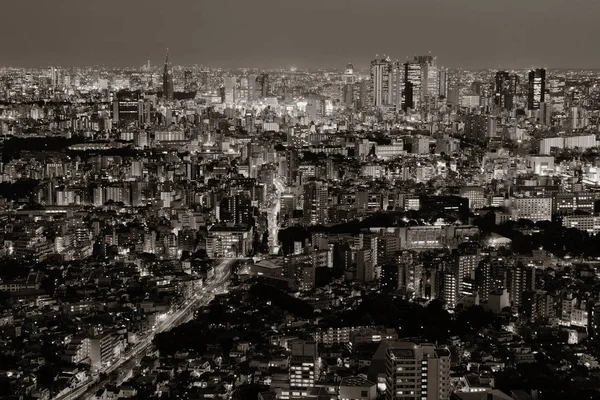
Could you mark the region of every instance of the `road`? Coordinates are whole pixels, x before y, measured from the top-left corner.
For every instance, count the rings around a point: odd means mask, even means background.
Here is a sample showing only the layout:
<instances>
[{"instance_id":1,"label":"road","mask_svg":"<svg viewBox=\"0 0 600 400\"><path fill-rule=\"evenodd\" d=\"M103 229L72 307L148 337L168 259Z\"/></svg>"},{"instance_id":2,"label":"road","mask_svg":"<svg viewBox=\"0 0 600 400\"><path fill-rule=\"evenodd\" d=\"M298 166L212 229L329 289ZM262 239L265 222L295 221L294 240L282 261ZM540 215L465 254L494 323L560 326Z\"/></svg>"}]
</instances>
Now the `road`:
<instances>
[{"instance_id":1,"label":"road","mask_svg":"<svg viewBox=\"0 0 600 400\"><path fill-rule=\"evenodd\" d=\"M112 364L98 372L108 375L116 371L122 373L121 376L127 376L143 356L149 349L156 334L167 331L192 319L195 309L209 304L214 298L217 291L226 290L229 282L231 266L236 259L222 259L214 269L214 275L211 280L206 282L201 292L196 294L181 308L171 311L161 323L154 329L150 332L133 347ZM68 392L59 395L51 400L64 400L85 399L93 395L100 388L104 387L109 383L109 379L90 378Z\"/></svg>"},{"instance_id":2,"label":"road","mask_svg":"<svg viewBox=\"0 0 600 400\"><path fill-rule=\"evenodd\" d=\"M278 255L279 251L279 241L278 243L279 225L278 217L281 207L281 195L286 190L279 176L274 179L274 192L270 194L269 202L267 212L269 235L269 244L270 254Z\"/></svg>"}]
</instances>

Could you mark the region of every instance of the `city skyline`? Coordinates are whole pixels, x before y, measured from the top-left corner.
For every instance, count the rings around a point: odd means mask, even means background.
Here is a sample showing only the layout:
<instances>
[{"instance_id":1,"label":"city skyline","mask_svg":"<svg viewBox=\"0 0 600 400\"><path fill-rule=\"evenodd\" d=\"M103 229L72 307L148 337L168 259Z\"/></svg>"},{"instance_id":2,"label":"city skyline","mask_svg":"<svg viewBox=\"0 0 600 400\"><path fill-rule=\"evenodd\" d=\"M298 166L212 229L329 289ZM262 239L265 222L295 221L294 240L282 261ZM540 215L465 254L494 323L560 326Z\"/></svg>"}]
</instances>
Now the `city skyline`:
<instances>
[{"instance_id":1,"label":"city skyline","mask_svg":"<svg viewBox=\"0 0 600 400\"><path fill-rule=\"evenodd\" d=\"M585 0L540 0L491 2L471 0L271 0L207 2L199 0L57 1L24 0L5 4L0 33L5 43L0 54L0 371L0 400L146 400L181 399L266 400L553 400L599 398L600 385L600 56L592 51L598 5Z\"/></svg>"},{"instance_id":2,"label":"city skyline","mask_svg":"<svg viewBox=\"0 0 600 400\"><path fill-rule=\"evenodd\" d=\"M530 1L525 4L509 0L499 10L470 0L447 2L431 0L403 3L381 0L369 2L331 0L324 5L311 0L298 4L290 3L283 5L272 0L260 0L249 4L230 0L212 3L181 0L167 13L163 3L156 0L145 2L142 9L139 2L120 3L110 0L101 8L86 3L66 0L54 5L27 0L7 5L8 15L28 15L28 23L19 18L8 18L0 29L0 34L11 39L5 43L2 62L3 66L40 67L51 65L74 66L103 65L124 67L143 64L149 59L158 65L164 57L165 48L170 48L174 65L201 65L226 68L244 67L251 68L341 68L350 61L359 69L366 68L375 55L387 54L402 61L416 54L434 53L449 68L483 69L570 68L592 69L600 67L600 56L585 49L593 47L594 27L592 19L600 6L590 1L579 1L576 7L564 1ZM17 34L26 25L28 34Z\"/></svg>"}]
</instances>

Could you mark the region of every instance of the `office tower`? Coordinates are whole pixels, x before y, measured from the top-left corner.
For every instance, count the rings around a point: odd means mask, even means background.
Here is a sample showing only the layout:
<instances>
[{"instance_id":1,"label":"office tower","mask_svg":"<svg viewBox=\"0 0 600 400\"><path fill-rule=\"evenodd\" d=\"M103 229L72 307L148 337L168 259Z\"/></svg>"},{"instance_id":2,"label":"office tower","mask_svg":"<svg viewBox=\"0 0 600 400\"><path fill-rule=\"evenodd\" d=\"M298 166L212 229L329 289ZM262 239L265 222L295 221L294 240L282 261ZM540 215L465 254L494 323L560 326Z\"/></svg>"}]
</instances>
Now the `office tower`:
<instances>
[{"instance_id":1,"label":"office tower","mask_svg":"<svg viewBox=\"0 0 600 400\"><path fill-rule=\"evenodd\" d=\"M49 73L50 83L52 89L56 89L60 84L61 76L61 70L58 68L54 67L50 67L49 69Z\"/></svg>"},{"instance_id":2,"label":"office tower","mask_svg":"<svg viewBox=\"0 0 600 400\"><path fill-rule=\"evenodd\" d=\"M509 74L507 71L497 71L495 78L495 84L494 103L501 109L511 111L514 107L514 99L516 95L518 80L518 76Z\"/></svg>"},{"instance_id":3,"label":"office tower","mask_svg":"<svg viewBox=\"0 0 600 400\"><path fill-rule=\"evenodd\" d=\"M551 102L548 94L547 93L545 101L540 103L539 116L539 122L544 125L548 126L552 125L552 102Z\"/></svg>"},{"instance_id":4,"label":"office tower","mask_svg":"<svg viewBox=\"0 0 600 400\"><path fill-rule=\"evenodd\" d=\"M237 193L236 195L223 199L220 204L220 216L222 221L227 221L236 224L247 224L251 223L252 217L252 212L251 201L249 197Z\"/></svg>"},{"instance_id":5,"label":"office tower","mask_svg":"<svg viewBox=\"0 0 600 400\"><path fill-rule=\"evenodd\" d=\"M448 400L450 395L450 353L448 349L437 347L432 344L417 344L410 342L394 341L381 344L388 346L386 353L386 400Z\"/></svg>"},{"instance_id":6,"label":"office tower","mask_svg":"<svg viewBox=\"0 0 600 400\"><path fill-rule=\"evenodd\" d=\"M167 51L163 72L163 98L166 100L173 100L174 96L174 91L173 74L172 67L169 61L169 55Z\"/></svg>"},{"instance_id":7,"label":"office tower","mask_svg":"<svg viewBox=\"0 0 600 400\"><path fill-rule=\"evenodd\" d=\"M224 82L224 102L227 104L231 104L235 103L236 99L236 85L237 81L236 77L228 76L227 76L223 78Z\"/></svg>"},{"instance_id":8,"label":"office tower","mask_svg":"<svg viewBox=\"0 0 600 400\"><path fill-rule=\"evenodd\" d=\"M552 110L561 113L565 111L565 81L562 79L554 78L548 80L549 93L551 101L551 106Z\"/></svg>"},{"instance_id":9,"label":"office tower","mask_svg":"<svg viewBox=\"0 0 600 400\"><path fill-rule=\"evenodd\" d=\"M389 104L390 93L392 86L390 83L391 62L389 58L385 59L378 59L371 61L371 98L372 98L371 102L373 107L380 107L385 104Z\"/></svg>"},{"instance_id":10,"label":"office tower","mask_svg":"<svg viewBox=\"0 0 600 400\"><path fill-rule=\"evenodd\" d=\"M297 168L299 163L297 151L293 150L288 150L286 153L286 182L288 186L292 186L297 178L298 172Z\"/></svg>"},{"instance_id":11,"label":"office tower","mask_svg":"<svg viewBox=\"0 0 600 400\"><path fill-rule=\"evenodd\" d=\"M536 110L540 109L540 103L545 102L546 80L546 69L536 69L529 72L528 79L529 84L528 93L528 97L527 101L529 110Z\"/></svg>"},{"instance_id":12,"label":"office tower","mask_svg":"<svg viewBox=\"0 0 600 400\"><path fill-rule=\"evenodd\" d=\"M439 77L436 57L428 55L429 56L416 56L415 61L421 65L422 71L422 100L423 102L427 101L430 105L435 105L439 94Z\"/></svg>"},{"instance_id":13,"label":"office tower","mask_svg":"<svg viewBox=\"0 0 600 400\"><path fill-rule=\"evenodd\" d=\"M265 73L260 74L256 79L256 89L258 97L263 98L268 97L269 93L269 83L270 85L269 75Z\"/></svg>"},{"instance_id":14,"label":"office tower","mask_svg":"<svg viewBox=\"0 0 600 400\"><path fill-rule=\"evenodd\" d=\"M448 96L448 72L447 68L442 68L440 69L439 70L439 76L438 81L439 85L438 96L441 98L446 99Z\"/></svg>"},{"instance_id":15,"label":"office tower","mask_svg":"<svg viewBox=\"0 0 600 400\"><path fill-rule=\"evenodd\" d=\"M303 192L304 197L303 200L304 222L305 224L310 225L325 224L327 221L328 193L328 188L326 183L318 181L314 181L304 185Z\"/></svg>"},{"instance_id":16,"label":"office tower","mask_svg":"<svg viewBox=\"0 0 600 400\"><path fill-rule=\"evenodd\" d=\"M252 74L251 74L247 76L247 100L250 102L256 100L257 96L256 90L257 82L257 76Z\"/></svg>"},{"instance_id":17,"label":"office tower","mask_svg":"<svg viewBox=\"0 0 600 400\"><path fill-rule=\"evenodd\" d=\"M113 101L113 113L112 117L114 123L124 127L139 124L140 120L140 112L139 103L141 96L139 92L134 92L126 90L121 90L116 95Z\"/></svg>"},{"instance_id":18,"label":"office tower","mask_svg":"<svg viewBox=\"0 0 600 400\"><path fill-rule=\"evenodd\" d=\"M348 83L343 85L343 102L347 107L351 107L354 105L353 84Z\"/></svg>"},{"instance_id":19,"label":"office tower","mask_svg":"<svg viewBox=\"0 0 600 400\"><path fill-rule=\"evenodd\" d=\"M388 58L383 59L376 59L371 62L371 106L377 107L399 105L401 101L402 82L403 82L402 72L397 62L393 62Z\"/></svg>"},{"instance_id":20,"label":"office tower","mask_svg":"<svg viewBox=\"0 0 600 400\"><path fill-rule=\"evenodd\" d=\"M421 64L415 61L411 61L404 64L404 99L403 108L405 111L409 109L419 109L422 103L422 83L423 69Z\"/></svg>"},{"instance_id":21,"label":"office tower","mask_svg":"<svg viewBox=\"0 0 600 400\"><path fill-rule=\"evenodd\" d=\"M309 389L315 386L315 382L319 378L320 364L318 356L318 346L316 342L302 341L292 343L291 347L292 355L291 353L289 372L290 388L289 399L301 399L306 398Z\"/></svg>"}]
</instances>

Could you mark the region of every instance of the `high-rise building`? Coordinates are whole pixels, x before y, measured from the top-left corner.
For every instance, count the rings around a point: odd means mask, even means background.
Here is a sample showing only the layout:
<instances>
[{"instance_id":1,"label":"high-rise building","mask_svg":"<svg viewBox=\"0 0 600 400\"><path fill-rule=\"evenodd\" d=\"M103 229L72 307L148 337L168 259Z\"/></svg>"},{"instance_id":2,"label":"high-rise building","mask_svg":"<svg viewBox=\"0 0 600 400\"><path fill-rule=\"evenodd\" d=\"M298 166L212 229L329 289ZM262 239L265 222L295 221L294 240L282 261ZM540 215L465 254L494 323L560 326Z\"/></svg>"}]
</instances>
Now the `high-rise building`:
<instances>
[{"instance_id":1,"label":"high-rise building","mask_svg":"<svg viewBox=\"0 0 600 400\"><path fill-rule=\"evenodd\" d=\"M395 264L387 264L382 266L381 271L380 285L382 292L387 293L391 293L396 291L399 287L399 266Z\"/></svg>"},{"instance_id":2,"label":"high-rise building","mask_svg":"<svg viewBox=\"0 0 600 400\"><path fill-rule=\"evenodd\" d=\"M113 122L121 126L135 125L140 123L140 110L139 103L141 99L141 96L139 92L134 92L126 90L122 90L117 93L113 101ZM142 116L143 114L143 108L142 110Z\"/></svg>"},{"instance_id":3,"label":"high-rise building","mask_svg":"<svg viewBox=\"0 0 600 400\"><path fill-rule=\"evenodd\" d=\"M442 68L440 69L439 70L439 79L438 77L439 86L438 95L440 98L447 99L448 95L448 72L447 68Z\"/></svg>"},{"instance_id":4,"label":"high-rise building","mask_svg":"<svg viewBox=\"0 0 600 400\"><path fill-rule=\"evenodd\" d=\"M49 69L49 73L50 83L52 89L55 89L60 85L61 71L59 68L54 67L50 67Z\"/></svg>"},{"instance_id":5,"label":"high-rise building","mask_svg":"<svg viewBox=\"0 0 600 400\"><path fill-rule=\"evenodd\" d=\"M525 266L521 264L518 264L507 271L507 284L512 307L519 307L522 305L523 293L527 291L535 291L535 268Z\"/></svg>"},{"instance_id":6,"label":"high-rise building","mask_svg":"<svg viewBox=\"0 0 600 400\"><path fill-rule=\"evenodd\" d=\"M353 84L344 84L343 89L343 100L344 104L348 107L352 107L354 105Z\"/></svg>"},{"instance_id":7,"label":"high-rise building","mask_svg":"<svg viewBox=\"0 0 600 400\"><path fill-rule=\"evenodd\" d=\"M308 392L314 385L319 376L320 366L318 355L318 346L316 342L300 341L291 344L291 348L292 352L289 365L289 374L290 386L289 399L301 399L306 398Z\"/></svg>"},{"instance_id":8,"label":"high-rise building","mask_svg":"<svg viewBox=\"0 0 600 400\"><path fill-rule=\"evenodd\" d=\"M495 84L494 103L501 109L511 111L514 107L514 97L515 99L519 79L517 75L512 75L506 71L497 71L495 78Z\"/></svg>"},{"instance_id":9,"label":"high-rise building","mask_svg":"<svg viewBox=\"0 0 600 400\"><path fill-rule=\"evenodd\" d=\"M460 188L459 193L460 197L468 198L469 204L469 208L472 210L477 210L482 208L486 205L485 202L486 198L485 197L485 189L480 186L465 186Z\"/></svg>"},{"instance_id":10,"label":"high-rise building","mask_svg":"<svg viewBox=\"0 0 600 400\"><path fill-rule=\"evenodd\" d=\"M423 70L422 65L415 61L411 61L404 64L404 96L403 108L405 111L409 109L419 109L422 102L422 87Z\"/></svg>"},{"instance_id":11,"label":"high-rise building","mask_svg":"<svg viewBox=\"0 0 600 400\"><path fill-rule=\"evenodd\" d=\"M310 225L324 224L327 222L328 188L326 183L318 181L314 181L306 184L303 192L304 196L303 201L304 220L305 224Z\"/></svg>"},{"instance_id":12,"label":"high-rise building","mask_svg":"<svg viewBox=\"0 0 600 400\"><path fill-rule=\"evenodd\" d=\"M439 95L439 72L437 64L437 58L430 55L426 56L419 56L415 57L415 61L419 63L422 67L423 75L422 81L423 89L423 101L426 101L434 105Z\"/></svg>"},{"instance_id":13,"label":"high-rise building","mask_svg":"<svg viewBox=\"0 0 600 400\"><path fill-rule=\"evenodd\" d=\"M383 347L387 345L386 358L386 400L449 400L451 387L450 382L450 353L448 349L437 347L432 344L416 344L411 342L396 341L382 343Z\"/></svg>"},{"instance_id":14,"label":"high-rise building","mask_svg":"<svg viewBox=\"0 0 600 400\"><path fill-rule=\"evenodd\" d=\"M397 63L393 63L388 57L384 59L378 59L371 61L371 90L372 106L377 107L381 107L387 105L397 104L396 97L398 85L398 67Z\"/></svg>"},{"instance_id":15,"label":"high-rise building","mask_svg":"<svg viewBox=\"0 0 600 400\"><path fill-rule=\"evenodd\" d=\"M224 103L231 104L235 103L236 99L236 85L237 81L236 77L232 76L227 76L223 78L224 82Z\"/></svg>"},{"instance_id":16,"label":"high-rise building","mask_svg":"<svg viewBox=\"0 0 600 400\"><path fill-rule=\"evenodd\" d=\"M357 267L357 272L356 277L357 281L365 283L372 282L375 278L375 261L373 255L374 254L373 249L362 249L357 251L356 259Z\"/></svg>"},{"instance_id":17,"label":"high-rise building","mask_svg":"<svg viewBox=\"0 0 600 400\"><path fill-rule=\"evenodd\" d=\"M167 51L163 72L163 95L164 99L169 100L173 100L174 96L174 89L173 72L172 67L169 61L169 55Z\"/></svg>"},{"instance_id":18,"label":"high-rise building","mask_svg":"<svg viewBox=\"0 0 600 400\"><path fill-rule=\"evenodd\" d=\"M456 262L454 265L454 271L457 282L458 300L459 300L464 296L471 293L470 281L475 278L475 271L478 266L480 260L480 256L476 254L462 254L457 256Z\"/></svg>"},{"instance_id":19,"label":"high-rise building","mask_svg":"<svg viewBox=\"0 0 600 400\"><path fill-rule=\"evenodd\" d=\"M455 273L451 271L443 271L440 278L441 288L441 298L444 302L446 308L450 310L454 309L456 307L458 300L458 281L457 277Z\"/></svg>"},{"instance_id":20,"label":"high-rise building","mask_svg":"<svg viewBox=\"0 0 600 400\"><path fill-rule=\"evenodd\" d=\"M545 102L546 80L546 69L536 69L529 72L528 79L529 84L528 93L528 110L536 110L540 109L540 103Z\"/></svg>"},{"instance_id":21,"label":"high-rise building","mask_svg":"<svg viewBox=\"0 0 600 400\"><path fill-rule=\"evenodd\" d=\"M256 88L258 96L258 97L265 98L263 97L268 97L269 93L269 83L270 85L269 75L265 73L263 73L256 78Z\"/></svg>"}]
</instances>

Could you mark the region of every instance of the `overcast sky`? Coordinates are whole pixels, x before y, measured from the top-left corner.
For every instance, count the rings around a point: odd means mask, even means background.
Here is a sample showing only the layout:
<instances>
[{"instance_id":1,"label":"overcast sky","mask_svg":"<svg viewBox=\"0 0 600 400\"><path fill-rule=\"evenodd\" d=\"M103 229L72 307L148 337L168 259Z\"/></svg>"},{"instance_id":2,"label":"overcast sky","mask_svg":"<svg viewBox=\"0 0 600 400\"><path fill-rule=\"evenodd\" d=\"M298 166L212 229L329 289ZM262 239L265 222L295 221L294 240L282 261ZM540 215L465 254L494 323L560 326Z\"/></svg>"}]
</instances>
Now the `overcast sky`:
<instances>
[{"instance_id":1,"label":"overcast sky","mask_svg":"<svg viewBox=\"0 0 600 400\"><path fill-rule=\"evenodd\" d=\"M440 63L452 67L483 68L527 68L537 66L551 68L600 68L600 22L600 0L98 0L1 0L0 7L2 18L0 24L0 65L32 67L55 65L65 66L102 64L120 66L139 66L147 61L162 63L167 46L174 64L187 65L195 64L219 67L342 67L349 62L362 69L377 54L403 60L416 54L436 54Z\"/></svg>"}]
</instances>

